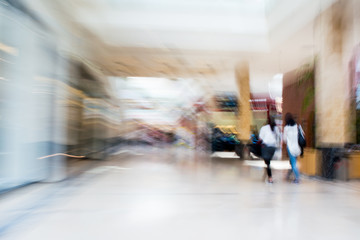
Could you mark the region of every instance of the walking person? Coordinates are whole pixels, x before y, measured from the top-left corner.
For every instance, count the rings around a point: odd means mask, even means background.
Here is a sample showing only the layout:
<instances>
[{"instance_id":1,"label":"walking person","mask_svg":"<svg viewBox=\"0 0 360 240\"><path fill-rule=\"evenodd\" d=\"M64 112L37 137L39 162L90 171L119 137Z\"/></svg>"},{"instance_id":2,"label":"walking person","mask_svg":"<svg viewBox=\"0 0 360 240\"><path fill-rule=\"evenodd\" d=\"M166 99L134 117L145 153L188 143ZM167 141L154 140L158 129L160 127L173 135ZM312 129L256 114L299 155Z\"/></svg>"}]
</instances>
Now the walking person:
<instances>
[{"instance_id":1,"label":"walking person","mask_svg":"<svg viewBox=\"0 0 360 240\"><path fill-rule=\"evenodd\" d=\"M292 182L297 183L299 183L300 176L299 171L297 167L297 158L302 152L302 150L298 142L298 134L299 130L302 131L301 127L296 123L291 113L286 113L285 118L285 124L283 136L283 140L286 145L287 150L290 161L290 164L295 177L294 181ZM290 170L289 173L287 177L287 179L289 179L291 172Z\"/></svg>"},{"instance_id":2,"label":"walking person","mask_svg":"<svg viewBox=\"0 0 360 240\"><path fill-rule=\"evenodd\" d=\"M268 183L273 183L271 167L270 168L270 163L278 146L280 137L280 132L278 128L275 123L274 119L270 117L269 119L268 117L268 124L264 126L260 129L259 138L263 145L261 149L261 154L264 161L267 166L266 170L268 178Z\"/></svg>"}]
</instances>

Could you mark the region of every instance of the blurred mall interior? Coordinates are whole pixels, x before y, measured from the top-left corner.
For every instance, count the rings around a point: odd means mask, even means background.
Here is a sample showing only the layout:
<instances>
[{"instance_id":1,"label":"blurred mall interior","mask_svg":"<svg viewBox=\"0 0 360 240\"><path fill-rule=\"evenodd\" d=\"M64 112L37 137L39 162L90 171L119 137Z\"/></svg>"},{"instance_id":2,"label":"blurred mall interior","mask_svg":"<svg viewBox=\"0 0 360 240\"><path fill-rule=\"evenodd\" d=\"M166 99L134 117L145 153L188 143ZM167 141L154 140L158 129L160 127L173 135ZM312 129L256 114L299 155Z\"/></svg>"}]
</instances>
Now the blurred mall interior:
<instances>
[{"instance_id":1,"label":"blurred mall interior","mask_svg":"<svg viewBox=\"0 0 360 240\"><path fill-rule=\"evenodd\" d=\"M7 239L256 239L360 239L360 0L52 0L0 0L0 239ZM286 177L291 168L285 145L278 146L271 164L274 178L273 185L266 182L264 161L252 151L251 136L255 136L271 115L281 131L285 124L285 115L291 113L304 130L306 142L303 156L297 158L301 176L300 184L291 183Z\"/></svg>"}]
</instances>

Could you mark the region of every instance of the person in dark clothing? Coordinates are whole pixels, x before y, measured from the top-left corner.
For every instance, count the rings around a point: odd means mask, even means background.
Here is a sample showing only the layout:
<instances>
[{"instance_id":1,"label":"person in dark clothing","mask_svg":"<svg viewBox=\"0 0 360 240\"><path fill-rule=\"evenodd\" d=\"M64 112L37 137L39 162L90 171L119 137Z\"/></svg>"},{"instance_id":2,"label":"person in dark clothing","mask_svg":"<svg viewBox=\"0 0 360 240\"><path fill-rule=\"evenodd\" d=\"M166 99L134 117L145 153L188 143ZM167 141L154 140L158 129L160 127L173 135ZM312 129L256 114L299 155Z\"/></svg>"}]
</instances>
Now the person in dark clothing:
<instances>
[{"instance_id":1,"label":"person in dark clothing","mask_svg":"<svg viewBox=\"0 0 360 240\"><path fill-rule=\"evenodd\" d=\"M266 169L268 177L268 181L269 183L273 183L272 174L270 166L270 163L274 155L276 148L279 146L280 132L273 118L269 118L268 120L268 124L264 126L260 129L260 132L259 137L262 142L263 146L262 147L262 157L264 160L267 167Z\"/></svg>"}]
</instances>

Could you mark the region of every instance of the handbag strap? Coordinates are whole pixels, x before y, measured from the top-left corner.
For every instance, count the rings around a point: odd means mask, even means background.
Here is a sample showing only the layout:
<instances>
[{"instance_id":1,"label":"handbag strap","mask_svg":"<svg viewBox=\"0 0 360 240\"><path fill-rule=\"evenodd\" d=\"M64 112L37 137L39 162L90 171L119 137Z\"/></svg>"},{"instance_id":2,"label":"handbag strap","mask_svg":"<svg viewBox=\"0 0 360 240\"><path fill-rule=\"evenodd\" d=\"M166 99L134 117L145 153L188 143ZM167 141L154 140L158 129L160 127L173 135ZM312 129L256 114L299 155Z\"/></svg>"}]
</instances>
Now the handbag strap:
<instances>
[{"instance_id":1,"label":"handbag strap","mask_svg":"<svg viewBox=\"0 0 360 240\"><path fill-rule=\"evenodd\" d=\"M305 135L303 130L300 124L297 124L298 132L303 136L301 137L305 138Z\"/></svg>"}]
</instances>

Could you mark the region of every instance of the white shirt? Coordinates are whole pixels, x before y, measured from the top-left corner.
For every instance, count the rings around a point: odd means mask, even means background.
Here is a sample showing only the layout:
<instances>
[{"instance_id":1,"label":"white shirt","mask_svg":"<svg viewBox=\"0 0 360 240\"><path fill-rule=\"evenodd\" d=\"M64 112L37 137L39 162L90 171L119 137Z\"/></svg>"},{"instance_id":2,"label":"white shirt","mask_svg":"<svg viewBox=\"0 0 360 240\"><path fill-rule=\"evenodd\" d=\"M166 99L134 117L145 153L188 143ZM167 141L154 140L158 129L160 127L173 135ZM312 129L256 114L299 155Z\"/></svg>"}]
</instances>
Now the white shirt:
<instances>
[{"instance_id":1,"label":"white shirt","mask_svg":"<svg viewBox=\"0 0 360 240\"><path fill-rule=\"evenodd\" d=\"M265 145L273 147L278 147L280 134L279 130L277 126L274 127L274 133L271 129L271 128L269 124L264 126L260 129L259 137Z\"/></svg>"},{"instance_id":2,"label":"white shirt","mask_svg":"<svg viewBox=\"0 0 360 240\"><path fill-rule=\"evenodd\" d=\"M294 126L292 126L286 125L284 128L284 134L283 138L285 143L286 143L288 149L291 154L292 155L296 157L300 155L301 153L301 149L298 143L298 128L296 123Z\"/></svg>"}]
</instances>

